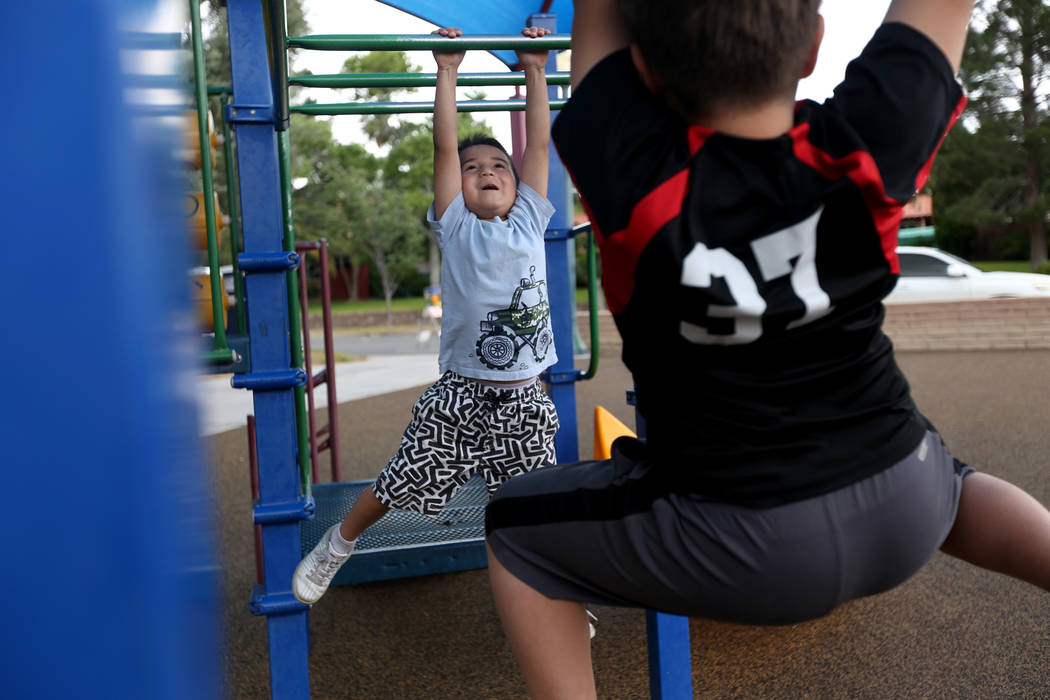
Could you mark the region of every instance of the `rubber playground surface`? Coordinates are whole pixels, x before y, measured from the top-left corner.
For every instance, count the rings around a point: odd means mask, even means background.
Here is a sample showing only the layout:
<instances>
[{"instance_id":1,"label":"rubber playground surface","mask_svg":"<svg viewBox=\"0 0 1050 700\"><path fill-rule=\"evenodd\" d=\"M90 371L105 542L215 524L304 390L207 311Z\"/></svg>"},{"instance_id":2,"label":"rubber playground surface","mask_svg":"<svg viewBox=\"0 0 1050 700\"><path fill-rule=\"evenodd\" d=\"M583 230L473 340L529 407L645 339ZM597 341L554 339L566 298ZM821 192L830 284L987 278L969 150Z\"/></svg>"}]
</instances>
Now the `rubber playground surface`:
<instances>
[{"instance_id":1,"label":"rubber playground surface","mask_svg":"<svg viewBox=\"0 0 1050 700\"><path fill-rule=\"evenodd\" d=\"M694 619L691 624L694 696L700 698L1050 698L1050 594L939 554L911 580L886 594L849 603L822 619L785 627L751 627ZM891 307L886 325L920 408L937 426L955 455L980 469L1015 482L1045 504L1050 502L1048 430L1050 423L1050 304L1024 300ZM311 611L310 678L313 698L527 698L492 602L485 570L332 588ZM255 575L246 431L241 427L206 438L213 465L223 585L226 686L228 698L269 698L269 677L266 620L249 612L248 601ZM394 452L413 403L424 385L339 404L344 480L372 478ZM648 698L645 617L642 611L598 606L598 632L592 647L599 698ZM590 456L593 406L602 404L633 428L633 416L623 400L631 379L619 360L620 344L610 323L603 321L601 362L596 379L578 384L577 401L581 457ZM321 454L321 480L329 480L328 456Z\"/></svg>"}]
</instances>

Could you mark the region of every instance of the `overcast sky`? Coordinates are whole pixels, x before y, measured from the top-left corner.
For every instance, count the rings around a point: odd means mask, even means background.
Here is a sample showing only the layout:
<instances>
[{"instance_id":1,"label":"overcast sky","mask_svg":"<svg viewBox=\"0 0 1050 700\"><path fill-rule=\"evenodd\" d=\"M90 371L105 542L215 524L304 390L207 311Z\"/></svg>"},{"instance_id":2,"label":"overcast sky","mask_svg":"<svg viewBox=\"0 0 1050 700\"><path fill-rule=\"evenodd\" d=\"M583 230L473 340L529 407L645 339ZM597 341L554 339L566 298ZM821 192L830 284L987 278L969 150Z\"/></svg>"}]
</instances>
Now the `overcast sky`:
<instances>
[{"instance_id":1,"label":"overcast sky","mask_svg":"<svg viewBox=\"0 0 1050 700\"><path fill-rule=\"evenodd\" d=\"M846 64L857 55L878 26L886 12L890 0L824 0L821 7L826 27L825 36L814 74L800 83L798 97L821 100L828 96L843 76ZM424 34L433 30L435 26L373 0L306 0L305 7L312 32L319 34ZM337 73L349 53L302 50L294 65L298 68L308 68L314 73ZM460 72L497 72L506 70L504 64L485 52L473 51L467 53ZM352 116L333 117L333 132L338 140L364 142L358 126L360 118ZM498 139L510 148L509 118L506 113L475 113L475 117L489 123ZM426 72L433 72L435 68L430 52L411 52L408 57ZM494 99L503 99L513 95L513 88L485 88L487 96ZM310 94L321 102L346 100L326 91L311 90ZM432 91L420 90L401 99L408 101L432 101Z\"/></svg>"}]
</instances>

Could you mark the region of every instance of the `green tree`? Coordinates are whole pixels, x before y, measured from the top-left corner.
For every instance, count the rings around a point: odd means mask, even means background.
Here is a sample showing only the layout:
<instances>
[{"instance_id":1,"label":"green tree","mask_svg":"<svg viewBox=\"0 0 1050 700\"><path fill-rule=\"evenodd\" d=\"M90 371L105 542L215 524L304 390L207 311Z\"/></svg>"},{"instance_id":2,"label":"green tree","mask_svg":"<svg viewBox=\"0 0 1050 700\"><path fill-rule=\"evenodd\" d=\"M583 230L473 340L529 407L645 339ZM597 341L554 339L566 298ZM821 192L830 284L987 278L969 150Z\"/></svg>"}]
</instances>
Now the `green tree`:
<instances>
[{"instance_id":1,"label":"green tree","mask_svg":"<svg viewBox=\"0 0 1050 700\"><path fill-rule=\"evenodd\" d=\"M425 125L419 125L413 130L404 134L392 145L384 163L384 175L387 183L406 193L406 205L419 213L419 223L427 239L427 254L429 285L440 285L440 255L436 240L425 221L425 213L433 198L433 135L431 118ZM485 123L474 120L470 113L459 113L457 126L459 139L471 134L482 133L491 136L491 131ZM483 94L471 94L470 99L483 99Z\"/></svg>"},{"instance_id":2,"label":"green tree","mask_svg":"<svg viewBox=\"0 0 1050 700\"><path fill-rule=\"evenodd\" d=\"M370 254L362 236L358 234L365 211L367 190L373 186L381 171L381 161L358 144L342 145L332 138L330 122L293 114L291 136L291 176L297 188L293 192L293 207L298 237L303 240L327 239L333 266L345 285L352 299L356 299L360 272Z\"/></svg>"},{"instance_id":3,"label":"green tree","mask_svg":"<svg viewBox=\"0 0 1050 700\"><path fill-rule=\"evenodd\" d=\"M228 23L225 0L200 0L201 9L205 78L208 86L232 86L232 80L229 50ZM217 151L213 176L213 187L220 197L220 209L228 214L232 206L238 206L237 202L231 202L225 167L224 152L221 144ZM303 9L303 0L286 0L287 30L289 35L309 34L310 30ZM221 98L214 96L207 101L217 131L221 134L223 115ZM190 173L189 189L202 190L202 185L199 172ZM222 262L229 262L229 245L220 246L220 254ZM188 128L194 128L192 120L188 120ZM187 74L193 76L192 68L187 68ZM289 61L294 60L295 53L291 52ZM231 151L235 156L235 143Z\"/></svg>"},{"instance_id":4,"label":"green tree","mask_svg":"<svg viewBox=\"0 0 1050 700\"><path fill-rule=\"evenodd\" d=\"M404 52L373 52L349 58L343 63L342 73L419 73L422 67L413 64ZM400 138L410 134L416 129L416 125L395 115L371 115L362 119L362 129L378 146L383 147ZM359 102L388 102L401 93L413 93L415 88L363 88L352 90L353 100Z\"/></svg>"},{"instance_id":5,"label":"green tree","mask_svg":"<svg viewBox=\"0 0 1050 700\"><path fill-rule=\"evenodd\" d=\"M938 241L964 255L977 249L1002 255L1016 254L1025 247L1033 267L1047 260L1046 220L1048 209L1046 172L1048 168L1048 114L1040 98L1047 91L1047 68L1050 64L1050 10L1042 0L985 0L980 3L968 39L960 76L971 100L961 123L948 138L932 178L938 198ZM970 250L960 250L969 238Z\"/></svg>"}]
</instances>

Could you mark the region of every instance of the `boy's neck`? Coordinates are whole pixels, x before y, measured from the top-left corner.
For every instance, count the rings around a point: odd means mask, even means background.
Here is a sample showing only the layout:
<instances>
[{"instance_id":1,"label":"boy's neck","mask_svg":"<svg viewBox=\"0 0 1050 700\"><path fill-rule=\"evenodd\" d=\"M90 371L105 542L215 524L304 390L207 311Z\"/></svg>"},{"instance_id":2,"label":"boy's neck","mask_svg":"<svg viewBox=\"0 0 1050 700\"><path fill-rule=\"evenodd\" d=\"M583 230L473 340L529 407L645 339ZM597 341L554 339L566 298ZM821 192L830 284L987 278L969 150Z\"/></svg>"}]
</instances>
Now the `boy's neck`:
<instances>
[{"instance_id":1,"label":"boy's neck","mask_svg":"<svg viewBox=\"0 0 1050 700\"><path fill-rule=\"evenodd\" d=\"M767 139L779 137L791 129L794 125L795 104L793 100L785 100L777 99L758 106L738 107L714 110L695 122L705 127L733 136L751 139Z\"/></svg>"}]
</instances>

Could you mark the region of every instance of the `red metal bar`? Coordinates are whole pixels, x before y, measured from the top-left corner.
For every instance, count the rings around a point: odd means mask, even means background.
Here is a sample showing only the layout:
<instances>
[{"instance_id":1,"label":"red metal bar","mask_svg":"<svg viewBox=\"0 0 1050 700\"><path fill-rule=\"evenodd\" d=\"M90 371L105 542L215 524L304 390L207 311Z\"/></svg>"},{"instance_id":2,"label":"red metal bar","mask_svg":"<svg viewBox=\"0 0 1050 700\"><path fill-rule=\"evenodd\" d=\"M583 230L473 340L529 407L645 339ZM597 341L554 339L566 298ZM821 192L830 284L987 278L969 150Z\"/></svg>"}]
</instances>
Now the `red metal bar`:
<instances>
[{"instance_id":1,"label":"red metal bar","mask_svg":"<svg viewBox=\"0 0 1050 700\"><path fill-rule=\"evenodd\" d=\"M259 500L259 489L255 420L254 415L248 414L247 419L247 434L248 438L251 490L253 504ZM265 578L263 562L263 553L261 535L261 526L257 524L254 527L254 539L257 582L260 586L265 583Z\"/></svg>"},{"instance_id":2,"label":"red metal bar","mask_svg":"<svg viewBox=\"0 0 1050 700\"><path fill-rule=\"evenodd\" d=\"M327 240L323 238L319 241L319 251L320 265L326 371L326 380L330 433L329 446L333 481L341 481L341 468L338 436L339 432L337 395L335 381L334 344L331 319L331 289L328 262L328 251Z\"/></svg>"},{"instance_id":3,"label":"red metal bar","mask_svg":"<svg viewBox=\"0 0 1050 700\"><path fill-rule=\"evenodd\" d=\"M318 483L318 465L319 453L316 439L315 422L315 408L313 391L312 356L310 341L310 330L307 293L307 277L305 256L302 256L298 270L299 294L301 310L304 359L306 374L312 380L306 383L306 393L308 404L308 415L311 458L311 477L312 483ZM296 242L295 247L297 252L301 253L317 247L310 242Z\"/></svg>"}]
</instances>

